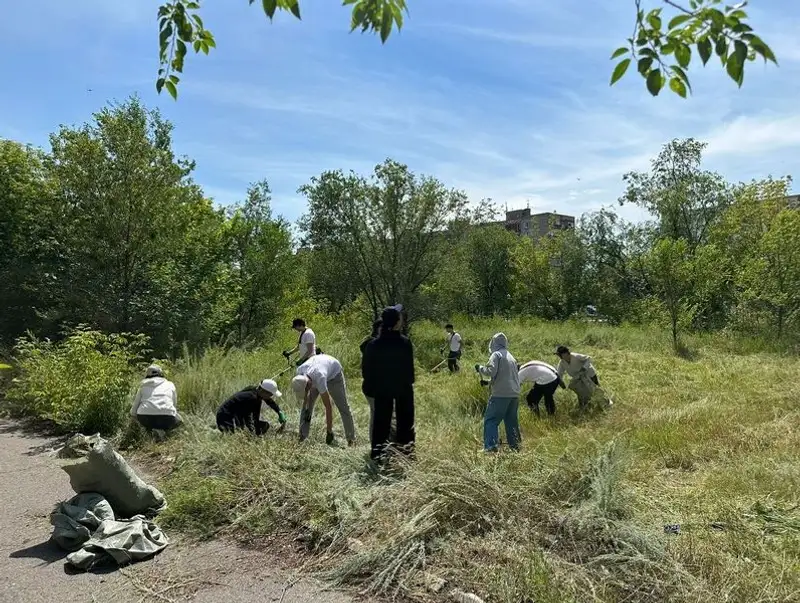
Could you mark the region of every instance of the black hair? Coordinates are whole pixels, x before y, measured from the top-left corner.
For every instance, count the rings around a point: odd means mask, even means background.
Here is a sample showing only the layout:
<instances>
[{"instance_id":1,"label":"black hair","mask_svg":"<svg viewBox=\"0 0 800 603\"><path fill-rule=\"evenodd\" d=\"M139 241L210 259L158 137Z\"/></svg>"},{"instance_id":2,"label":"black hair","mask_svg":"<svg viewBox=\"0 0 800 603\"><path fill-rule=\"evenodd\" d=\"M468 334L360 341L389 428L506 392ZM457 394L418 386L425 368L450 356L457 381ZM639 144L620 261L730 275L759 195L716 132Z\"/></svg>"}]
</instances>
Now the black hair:
<instances>
[{"instance_id":1,"label":"black hair","mask_svg":"<svg viewBox=\"0 0 800 603\"><path fill-rule=\"evenodd\" d=\"M292 328L296 328L301 327L305 328L306 327L306 323L304 319L300 318L295 318L292 323Z\"/></svg>"},{"instance_id":2,"label":"black hair","mask_svg":"<svg viewBox=\"0 0 800 603\"><path fill-rule=\"evenodd\" d=\"M558 346L556 351L556 355L560 356L564 354L569 354L570 352L569 348L565 347L567 346L559 345L561 346Z\"/></svg>"},{"instance_id":3,"label":"black hair","mask_svg":"<svg viewBox=\"0 0 800 603\"><path fill-rule=\"evenodd\" d=\"M447 323L445 326L446 329L452 329L454 328L452 324L451 323Z\"/></svg>"}]
</instances>

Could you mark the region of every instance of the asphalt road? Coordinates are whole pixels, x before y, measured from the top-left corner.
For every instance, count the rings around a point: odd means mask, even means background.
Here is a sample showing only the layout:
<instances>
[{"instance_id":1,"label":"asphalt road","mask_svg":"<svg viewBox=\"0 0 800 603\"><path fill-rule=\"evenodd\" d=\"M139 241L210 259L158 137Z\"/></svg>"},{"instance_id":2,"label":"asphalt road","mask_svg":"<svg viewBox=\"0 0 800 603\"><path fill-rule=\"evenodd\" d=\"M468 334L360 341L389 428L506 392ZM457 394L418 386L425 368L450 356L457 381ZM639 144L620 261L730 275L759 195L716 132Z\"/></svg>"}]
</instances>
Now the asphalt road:
<instances>
[{"instance_id":1,"label":"asphalt road","mask_svg":"<svg viewBox=\"0 0 800 603\"><path fill-rule=\"evenodd\" d=\"M293 603L354 603L348 595L324 590L318 583L306 578L302 579L276 566L278 562L261 552L242 549L233 544L219 541L197 544L183 544L172 534L168 534L173 544L155 558L123 569L104 573L67 573L64 564L65 553L50 541L49 513L57 502L73 496L67 476L50 453L61 442L26 430L16 423L0 420L0 587L0 603L19 603L138 603L188 601L199 603L256 603L272 602Z\"/></svg>"}]
</instances>

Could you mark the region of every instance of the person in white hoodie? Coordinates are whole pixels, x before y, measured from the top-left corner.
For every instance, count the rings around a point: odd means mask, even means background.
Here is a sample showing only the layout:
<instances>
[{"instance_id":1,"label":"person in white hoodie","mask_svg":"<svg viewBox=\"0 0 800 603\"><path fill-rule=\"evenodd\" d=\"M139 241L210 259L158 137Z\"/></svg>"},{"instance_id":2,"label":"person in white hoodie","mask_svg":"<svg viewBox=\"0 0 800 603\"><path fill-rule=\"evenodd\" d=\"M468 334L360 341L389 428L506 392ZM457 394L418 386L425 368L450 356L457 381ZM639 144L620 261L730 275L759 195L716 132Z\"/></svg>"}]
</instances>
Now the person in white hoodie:
<instances>
[{"instance_id":1,"label":"person in white hoodie","mask_svg":"<svg viewBox=\"0 0 800 603\"><path fill-rule=\"evenodd\" d=\"M146 370L145 378L141 383L133 402L131 409L131 416L137 420L145 429L163 433L177 427L182 421L177 409L177 394L175 384L165 378L162 368L157 365L151 365Z\"/></svg>"},{"instance_id":2,"label":"person in white hoodie","mask_svg":"<svg viewBox=\"0 0 800 603\"><path fill-rule=\"evenodd\" d=\"M484 451L489 452L496 452L498 448L500 422L504 423L509 447L518 451L521 438L518 415L520 388L519 372L516 360L508 350L508 341L504 333L497 333L492 338L489 346L490 356L486 365L475 364L475 368L482 378L489 378L490 395L484 419Z\"/></svg>"},{"instance_id":3,"label":"person in white hoodie","mask_svg":"<svg viewBox=\"0 0 800 603\"><path fill-rule=\"evenodd\" d=\"M554 415L556 410L554 395L558 387L566 387L559 376L556 368L547 363L540 361L531 361L521 366L519 372L520 383L533 383L532 389L528 392L526 399L528 406L539 416L539 403L544 397L546 410L549 415Z\"/></svg>"}]
</instances>

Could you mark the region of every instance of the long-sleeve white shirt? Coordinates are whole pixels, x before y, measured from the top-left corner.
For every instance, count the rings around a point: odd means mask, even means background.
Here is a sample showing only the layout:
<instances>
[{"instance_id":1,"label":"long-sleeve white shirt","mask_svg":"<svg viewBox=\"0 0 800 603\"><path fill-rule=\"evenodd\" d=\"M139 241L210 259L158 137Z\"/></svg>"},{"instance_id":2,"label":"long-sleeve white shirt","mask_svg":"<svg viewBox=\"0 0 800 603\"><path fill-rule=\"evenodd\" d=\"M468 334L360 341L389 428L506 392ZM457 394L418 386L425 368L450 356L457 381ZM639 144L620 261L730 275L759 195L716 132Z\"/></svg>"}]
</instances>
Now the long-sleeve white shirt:
<instances>
[{"instance_id":1,"label":"long-sleeve white shirt","mask_svg":"<svg viewBox=\"0 0 800 603\"><path fill-rule=\"evenodd\" d=\"M519 371L519 379L521 383L534 383L540 385L546 385L551 383L559 378L557 373L556 368L547 363L539 361L530 361L522 366Z\"/></svg>"},{"instance_id":2,"label":"long-sleeve white shirt","mask_svg":"<svg viewBox=\"0 0 800 603\"><path fill-rule=\"evenodd\" d=\"M141 383L131 408L131 416L142 415L160 415L177 416L177 394L175 385L170 381L162 377L145 378Z\"/></svg>"},{"instance_id":3,"label":"long-sleeve white shirt","mask_svg":"<svg viewBox=\"0 0 800 603\"><path fill-rule=\"evenodd\" d=\"M565 372L572 378L576 378L581 371L585 371L586 376L589 378L596 376L596 371L592 364L589 356L572 352L569 363L562 359L560 361L557 368L557 375L562 378Z\"/></svg>"}]
</instances>

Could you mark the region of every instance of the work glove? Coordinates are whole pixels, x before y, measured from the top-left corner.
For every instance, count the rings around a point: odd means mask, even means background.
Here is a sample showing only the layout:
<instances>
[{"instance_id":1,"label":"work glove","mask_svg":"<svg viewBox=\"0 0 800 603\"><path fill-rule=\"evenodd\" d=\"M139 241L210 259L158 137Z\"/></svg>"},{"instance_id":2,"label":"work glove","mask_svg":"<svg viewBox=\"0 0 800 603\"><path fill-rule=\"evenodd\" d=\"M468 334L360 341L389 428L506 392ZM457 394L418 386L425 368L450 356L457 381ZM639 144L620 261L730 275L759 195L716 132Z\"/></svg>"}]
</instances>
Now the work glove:
<instances>
[{"instance_id":1,"label":"work glove","mask_svg":"<svg viewBox=\"0 0 800 603\"><path fill-rule=\"evenodd\" d=\"M287 419L285 414L282 410L278 413L279 421L281 424L285 424L287 421Z\"/></svg>"},{"instance_id":2,"label":"work glove","mask_svg":"<svg viewBox=\"0 0 800 603\"><path fill-rule=\"evenodd\" d=\"M283 352L282 350L282 355L286 358L288 359L290 355L288 351L284 350Z\"/></svg>"},{"instance_id":3,"label":"work glove","mask_svg":"<svg viewBox=\"0 0 800 603\"><path fill-rule=\"evenodd\" d=\"M482 379L480 381L480 385L483 386L487 386L489 383L489 381Z\"/></svg>"},{"instance_id":4,"label":"work glove","mask_svg":"<svg viewBox=\"0 0 800 603\"><path fill-rule=\"evenodd\" d=\"M444 353L444 348L441 348L440 351L440 355L443 355Z\"/></svg>"},{"instance_id":5,"label":"work glove","mask_svg":"<svg viewBox=\"0 0 800 603\"><path fill-rule=\"evenodd\" d=\"M479 364L475 364L474 367L476 372L480 373L481 365Z\"/></svg>"},{"instance_id":6,"label":"work glove","mask_svg":"<svg viewBox=\"0 0 800 603\"><path fill-rule=\"evenodd\" d=\"M298 367L301 366L305 360L303 359L298 359L294 365Z\"/></svg>"}]
</instances>

